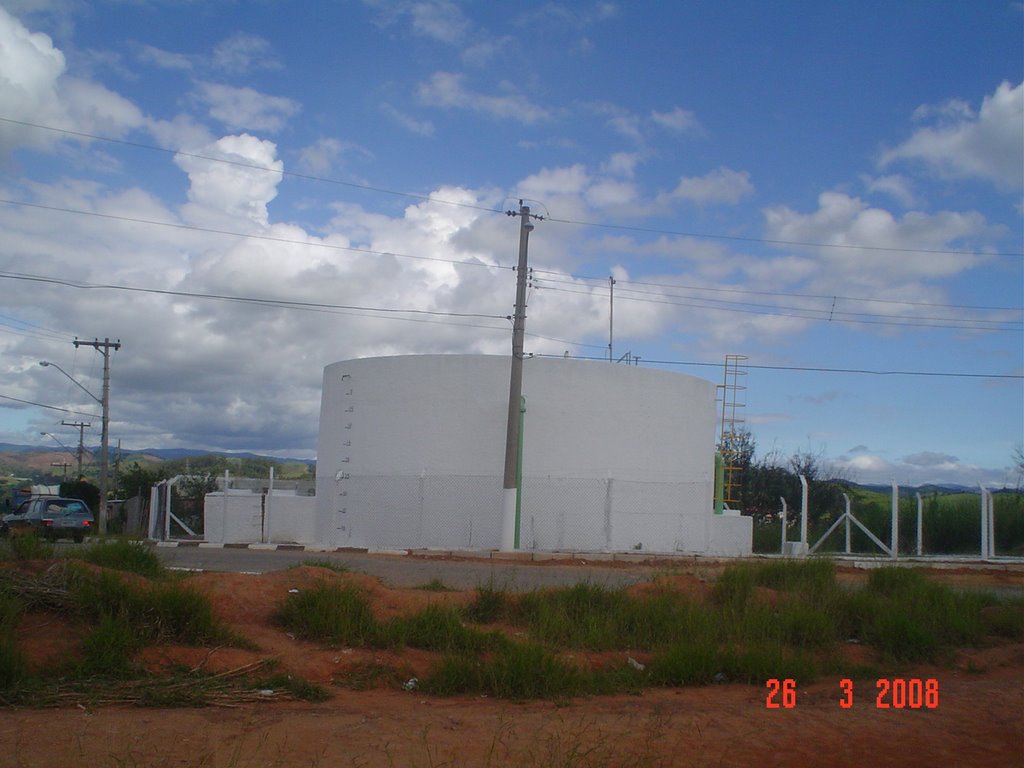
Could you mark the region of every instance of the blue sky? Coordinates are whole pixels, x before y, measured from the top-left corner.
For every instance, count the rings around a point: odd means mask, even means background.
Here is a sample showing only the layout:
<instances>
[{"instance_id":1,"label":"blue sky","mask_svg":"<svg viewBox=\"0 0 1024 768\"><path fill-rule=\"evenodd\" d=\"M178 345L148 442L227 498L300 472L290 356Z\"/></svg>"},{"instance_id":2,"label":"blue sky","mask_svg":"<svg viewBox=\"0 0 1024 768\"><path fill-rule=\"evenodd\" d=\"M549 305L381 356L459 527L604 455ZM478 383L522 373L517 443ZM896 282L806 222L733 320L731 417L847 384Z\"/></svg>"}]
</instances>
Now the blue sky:
<instances>
[{"instance_id":1,"label":"blue sky","mask_svg":"<svg viewBox=\"0 0 1024 768\"><path fill-rule=\"evenodd\" d=\"M616 278L613 351L720 382L725 354L748 356L745 416L762 453L813 452L859 482L1016 483L1010 457L1024 439L1024 47L1024 10L1020 2L520 3L378 0L342 2L94 2L26 0L0 3L0 309L0 442L38 443L50 431L71 445L77 433L59 423L96 410L83 392L38 360L53 360L98 394L101 357L70 340L115 337L124 345L113 357L112 438L131 448L175 446L313 456L323 365L349 357L413 353L509 353L518 224L502 213L524 199L542 216L529 242L534 279L527 319L528 353L607 357L610 274ZM826 372L821 369L957 374L950 376Z\"/></svg>"}]
</instances>

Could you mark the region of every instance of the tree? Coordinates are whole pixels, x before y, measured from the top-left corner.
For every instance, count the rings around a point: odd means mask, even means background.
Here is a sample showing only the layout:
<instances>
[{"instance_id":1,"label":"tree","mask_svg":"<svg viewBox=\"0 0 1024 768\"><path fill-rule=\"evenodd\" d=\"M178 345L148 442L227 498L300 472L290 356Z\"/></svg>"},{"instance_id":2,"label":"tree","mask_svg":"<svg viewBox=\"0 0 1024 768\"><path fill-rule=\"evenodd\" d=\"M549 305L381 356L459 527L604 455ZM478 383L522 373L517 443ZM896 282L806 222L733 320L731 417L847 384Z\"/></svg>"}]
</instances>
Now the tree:
<instances>
[{"instance_id":1,"label":"tree","mask_svg":"<svg viewBox=\"0 0 1024 768\"><path fill-rule=\"evenodd\" d=\"M99 488L90 482L83 480L77 480L73 481L66 481L60 484L59 488L59 492L62 497L80 499L96 514L99 507Z\"/></svg>"}]
</instances>

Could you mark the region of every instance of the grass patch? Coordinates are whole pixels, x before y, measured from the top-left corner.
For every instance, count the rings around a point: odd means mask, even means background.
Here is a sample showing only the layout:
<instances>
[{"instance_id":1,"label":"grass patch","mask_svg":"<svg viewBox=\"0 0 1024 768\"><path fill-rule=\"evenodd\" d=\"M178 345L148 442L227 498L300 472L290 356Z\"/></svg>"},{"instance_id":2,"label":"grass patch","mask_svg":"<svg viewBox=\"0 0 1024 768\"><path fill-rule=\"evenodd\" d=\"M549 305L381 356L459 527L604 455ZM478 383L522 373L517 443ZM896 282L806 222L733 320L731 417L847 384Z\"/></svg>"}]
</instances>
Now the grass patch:
<instances>
[{"instance_id":1,"label":"grass patch","mask_svg":"<svg viewBox=\"0 0 1024 768\"><path fill-rule=\"evenodd\" d=\"M302 567L314 567L326 569L338 573L349 573L351 570L347 564L342 562L325 558L319 558L317 559L306 559L298 563L291 565L288 569L290 570Z\"/></svg>"},{"instance_id":2,"label":"grass patch","mask_svg":"<svg viewBox=\"0 0 1024 768\"><path fill-rule=\"evenodd\" d=\"M446 584L440 578L435 578L431 580L416 586L415 589L423 591L434 592L451 592L456 590Z\"/></svg>"},{"instance_id":3,"label":"grass patch","mask_svg":"<svg viewBox=\"0 0 1024 768\"><path fill-rule=\"evenodd\" d=\"M368 599L364 593L354 586L321 583L312 588L289 595L275 615L276 621L304 639L321 641L339 645L374 645L380 636L379 625L374 616Z\"/></svg>"},{"instance_id":4,"label":"grass patch","mask_svg":"<svg viewBox=\"0 0 1024 768\"><path fill-rule=\"evenodd\" d=\"M116 573L108 571L93 573L79 570L72 572L68 590L79 613L89 619L102 622L108 617L115 617L126 622L139 639L148 642L173 642L195 645L211 643L237 644L238 640L215 618L210 600L201 592L179 582L160 582L137 585L128 583Z\"/></svg>"},{"instance_id":5,"label":"grass patch","mask_svg":"<svg viewBox=\"0 0 1024 768\"><path fill-rule=\"evenodd\" d=\"M9 539L10 554L13 559L20 561L49 559L53 557L54 549L53 545L33 534L23 534L21 535L12 535Z\"/></svg>"},{"instance_id":6,"label":"grass patch","mask_svg":"<svg viewBox=\"0 0 1024 768\"><path fill-rule=\"evenodd\" d=\"M538 699L563 699L578 695L586 690L586 678L580 669L539 645L531 643L514 643L486 658L463 654L445 656L421 683L424 690L437 695L450 695L468 693L482 693L498 698L517 700Z\"/></svg>"},{"instance_id":7,"label":"grass patch","mask_svg":"<svg viewBox=\"0 0 1024 768\"><path fill-rule=\"evenodd\" d=\"M144 543L123 539L115 539L107 541L98 542L69 553L69 558L80 559L98 566L134 573L153 579L160 578L166 575L166 570L154 551Z\"/></svg>"},{"instance_id":8,"label":"grass patch","mask_svg":"<svg viewBox=\"0 0 1024 768\"><path fill-rule=\"evenodd\" d=\"M89 635L84 639L82 644L83 656L77 671L80 676L101 676L117 678L129 677L139 671L132 660L132 654L142 646L142 640L125 614L113 615L109 613L102 615L99 622Z\"/></svg>"},{"instance_id":9,"label":"grass patch","mask_svg":"<svg viewBox=\"0 0 1024 768\"><path fill-rule=\"evenodd\" d=\"M463 609L463 613L469 621L482 624L491 624L507 618L515 600L508 589L496 586L493 581L486 585L478 587L476 596L472 602Z\"/></svg>"},{"instance_id":10,"label":"grass patch","mask_svg":"<svg viewBox=\"0 0 1024 768\"><path fill-rule=\"evenodd\" d=\"M396 617L379 628L380 641L390 646L407 646L446 653L463 652L481 652L500 645L505 638L497 633L487 633L465 626L458 610L450 606L430 605L417 613L406 617Z\"/></svg>"}]
</instances>

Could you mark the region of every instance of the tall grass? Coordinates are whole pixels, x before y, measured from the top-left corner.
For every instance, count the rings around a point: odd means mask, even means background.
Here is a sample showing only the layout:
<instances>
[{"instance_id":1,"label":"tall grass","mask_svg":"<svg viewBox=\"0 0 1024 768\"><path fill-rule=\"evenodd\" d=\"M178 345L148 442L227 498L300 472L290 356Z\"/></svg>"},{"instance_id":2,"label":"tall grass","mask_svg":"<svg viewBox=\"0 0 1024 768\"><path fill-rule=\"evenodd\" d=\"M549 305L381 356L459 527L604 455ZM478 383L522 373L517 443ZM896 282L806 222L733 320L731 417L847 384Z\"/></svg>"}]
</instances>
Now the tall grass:
<instances>
[{"instance_id":1,"label":"tall grass","mask_svg":"<svg viewBox=\"0 0 1024 768\"><path fill-rule=\"evenodd\" d=\"M160 578L166 574L166 570L153 550L144 543L123 539L112 539L98 542L73 551L69 554L70 558L83 560L97 566L129 572L151 578Z\"/></svg>"},{"instance_id":2,"label":"tall grass","mask_svg":"<svg viewBox=\"0 0 1024 768\"><path fill-rule=\"evenodd\" d=\"M276 621L305 639L318 640L341 645L370 645L375 643L379 635L379 628L368 599L362 591L351 585L341 585L322 582L314 587L289 596L274 616Z\"/></svg>"},{"instance_id":3,"label":"tall grass","mask_svg":"<svg viewBox=\"0 0 1024 768\"><path fill-rule=\"evenodd\" d=\"M94 621L103 621L113 616L128 623L134 633L147 642L168 641L199 645L209 642L235 643L237 639L215 618L211 603L205 595L190 586L176 582L128 583L115 572L107 571L96 573L73 571L69 583L69 591L80 614Z\"/></svg>"}]
</instances>

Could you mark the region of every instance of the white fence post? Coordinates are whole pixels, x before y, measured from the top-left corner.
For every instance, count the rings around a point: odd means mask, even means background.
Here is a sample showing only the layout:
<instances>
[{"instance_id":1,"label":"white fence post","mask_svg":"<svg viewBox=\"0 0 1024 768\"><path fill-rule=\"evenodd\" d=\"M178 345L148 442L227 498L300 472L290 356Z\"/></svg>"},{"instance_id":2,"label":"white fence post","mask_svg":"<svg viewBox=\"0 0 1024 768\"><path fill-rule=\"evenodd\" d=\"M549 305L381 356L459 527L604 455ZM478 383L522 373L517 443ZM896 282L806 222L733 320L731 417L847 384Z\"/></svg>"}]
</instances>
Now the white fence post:
<instances>
[{"instance_id":1,"label":"white fence post","mask_svg":"<svg viewBox=\"0 0 1024 768\"><path fill-rule=\"evenodd\" d=\"M899 510L898 501L899 487L894 480L892 486L891 517L891 555L892 559L898 559L898 514Z\"/></svg>"},{"instance_id":2,"label":"white fence post","mask_svg":"<svg viewBox=\"0 0 1024 768\"><path fill-rule=\"evenodd\" d=\"M988 549L988 517L987 492L985 488L979 483L981 499L980 540L980 558L985 559L989 558Z\"/></svg>"},{"instance_id":3,"label":"white fence post","mask_svg":"<svg viewBox=\"0 0 1024 768\"><path fill-rule=\"evenodd\" d=\"M265 543L272 543L272 510L273 504L272 499L274 491L275 469L271 465L269 475L269 484L268 491L265 503L264 532Z\"/></svg>"},{"instance_id":4,"label":"white fence post","mask_svg":"<svg viewBox=\"0 0 1024 768\"><path fill-rule=\"evenodd\" d=\"M923 500L920 493L916 493L917 507L917 538L916 553L918 557L922 556L923 550L923 524L922 520L923 516Z\"/></svg>"},{"instance_id":5,"label":"white fence post","mask_svg":"<svg viewBox=\"0 0 1024 768\"><path fill-rule=\"evenodd\" d=\"M230 480L229 470L225 469L224 476L224 483L222 503L222 535L220 541L221 543L225 543L227 538L226 533L227 529L228 511L228 491Z\"/></svg>"},{"instance_id":6,"label":"white fence post","mask_svg":"<svg viewBox=\"0 0 1024 768\"><path fill-rule=\"evenodd\" d=\"M786 555L787 523L787 503L784 497L779 497L782 505L781 514L781 521L782 525L781 530L781 554Z\"/></svg>"},{"instance_id":7,"label":"white fence post","mask_svg":"<svg viewBox=\"0 0 1024 768\"><path fill-rule=\"evenodd\" d=\"M808 528L809 506L809 491L808 482L805 476L801 475L799 479L802 487L801 506L801 536L800 541L802 549L802 553L806 553L808 545Z\"/></svg>"}]
</instances>

